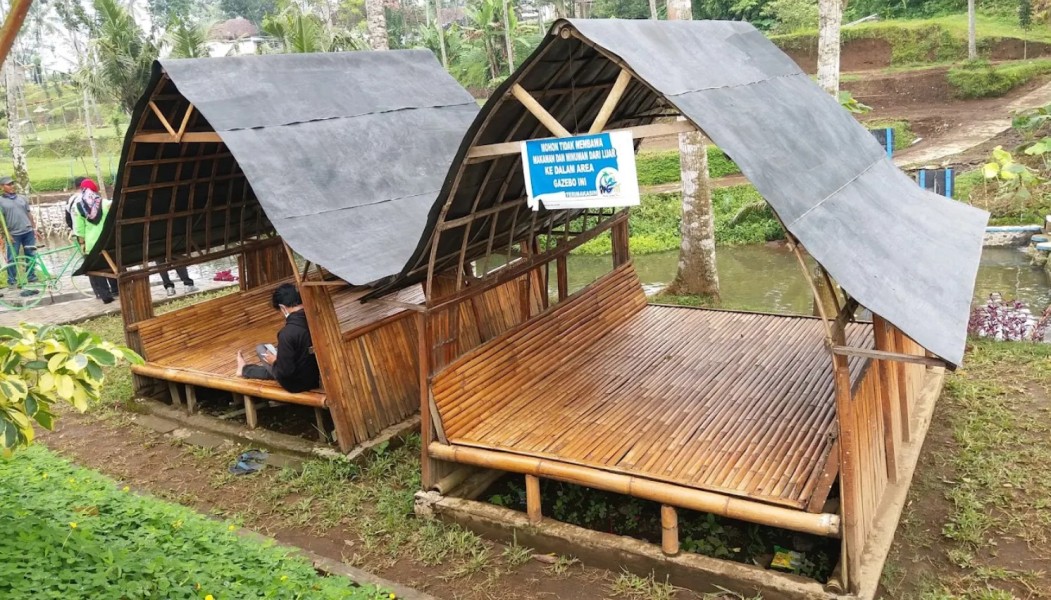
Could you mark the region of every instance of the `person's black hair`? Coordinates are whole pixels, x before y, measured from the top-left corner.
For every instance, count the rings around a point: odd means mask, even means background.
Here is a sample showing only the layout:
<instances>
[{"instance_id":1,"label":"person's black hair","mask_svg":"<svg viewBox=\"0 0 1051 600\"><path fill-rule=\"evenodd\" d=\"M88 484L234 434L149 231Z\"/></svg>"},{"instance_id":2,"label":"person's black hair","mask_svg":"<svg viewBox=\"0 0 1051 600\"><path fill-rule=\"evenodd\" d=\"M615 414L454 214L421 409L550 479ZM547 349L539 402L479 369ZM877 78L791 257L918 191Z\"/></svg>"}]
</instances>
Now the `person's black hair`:
<instances>
[{"instance_id":1,"label":"person's black hair","mask_svg":"<svg viewBox=\"0 0 1051 600\"><path fill-rule=\"evenodd\" d=\"M75 190L79 190L81 185L81 183L87 179L86 177L79 176L74 178L73 182L73 186Z\"/></svg>"},{"instance_id":2,"label":"person's black hair","mask_svg":"<svg viewBox=\"0 0 1051 600\"><path fill-rule=\"evenodd\" d=\"M302 304L302 300L299 292L295 285L291 283L285 283L276 288L272 296L272 308L277 309L282 305L291 308Z\"/></svg>"}]
</instances>

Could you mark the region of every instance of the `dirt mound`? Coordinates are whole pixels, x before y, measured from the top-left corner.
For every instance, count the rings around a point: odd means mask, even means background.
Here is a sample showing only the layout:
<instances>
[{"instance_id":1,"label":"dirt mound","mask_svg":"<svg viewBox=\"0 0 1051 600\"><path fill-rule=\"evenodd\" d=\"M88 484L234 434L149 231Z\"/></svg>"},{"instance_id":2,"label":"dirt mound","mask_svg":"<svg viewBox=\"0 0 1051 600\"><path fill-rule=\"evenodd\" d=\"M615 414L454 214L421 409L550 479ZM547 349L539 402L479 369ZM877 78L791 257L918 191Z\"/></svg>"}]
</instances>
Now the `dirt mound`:
<instances>
[{"instance_id":1,"label":"dirt mound","mask_svg":"<svg viewBox=\"0 0 1051 600\"><path fill-rule=\"evenodd\" d=\"M891 66L892 50L890 43L883 39L875 38L849 40L843 43L841 49L840 67L842 72L864 71L885 68ZM817 73L817 46L816 41L803 47L782 48L807 74Z\"/></svg>"},{"instance_id":2,"label":"dirt mound","mask_svg":"<svg viewBox=\"0 0 1051 600\"><path fill-rule=\"evenodd\" d=\"M852 93L855 98L879 111L884 108L941 104L955 101L953 90L947 79L947 68L936 68L921 71L897 73L868 77L860 80L843 82L842 88Z\"/></svg>"},{"instance_id":3,"label":"dirt mound","mask_svg":"<svg viewBox=\"0 0 1051 600\"><path fill-rule=\"evenodd\" d=\"M1028 59L1051 56L1051 45L1037 42L1027 42L1023 40L1015 38L1007 38L1001 40L994 44L987 57L992 60L1017 60Z\"/></svg>"}]
</instances>

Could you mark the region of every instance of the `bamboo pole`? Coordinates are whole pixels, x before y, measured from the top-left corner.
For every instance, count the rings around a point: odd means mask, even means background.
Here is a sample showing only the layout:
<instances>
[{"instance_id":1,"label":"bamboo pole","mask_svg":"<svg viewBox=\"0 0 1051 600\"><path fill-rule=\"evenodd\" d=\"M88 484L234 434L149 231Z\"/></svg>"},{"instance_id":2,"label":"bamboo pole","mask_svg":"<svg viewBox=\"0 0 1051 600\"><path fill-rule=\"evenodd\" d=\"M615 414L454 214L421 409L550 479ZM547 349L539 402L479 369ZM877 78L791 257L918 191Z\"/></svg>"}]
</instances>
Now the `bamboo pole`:
<instances>
[{"instance_id":1,"label":"bamboo pole","mask_svg":"<svg viewBox=\"0 0 1051 600\"><path fill-rule=\"evenodd\" d=\"M516 83L512 87L511 91L513 96L542 124L553 134L558 137L570 137L571 133L563 126L531 95L521 85Z\"/></svg>"},{"instance_id":2,"label":"bamboo pole","mask_svg":"<svg viewBox=\"0 0 1051 600\"><path fill-rule=\"evenodd\" d=\"M666 504L661 506L661 517L662 537L661 542L662 552L668 556L674 556L679 554L680 550L677 513L675 507Z\"/></svg>"},{"instance_id":3,"label":"bamboo pole","mask_svg":"<svg viewBox=\"0 0 1051 600\"><path fill-rule=\"evenodd\" d=\"M0 30L0 67L4 63L17 37L32 4L32 0L12 0L11 6Z\"/></svg>"},{"instance_id":4,"label":"bamboo pole","mask_svg":"<svg viewBox=\"0 0 1051 600\"><path fill-rule=\"evenodd\" d=\"M605 127L617 106L622 96L630 82L632 77L631 72L626 69L622 69L604 102L597 116L589 129L589 134L595 134L601 132Z\"/></svg>"},{"instance_id":5,"label":"bamboo pole","mask_svg":"<svg viewBox=\"0 0 1051 600\"><path fill-rule=\"evenodd\" d=\"M610 472L548 460L470 447L444 445L432 442L428 448L429 455L436 459L543 477L649 500L735 519L828 537L838 537L840 533L840 517L830 514L814 514L666 483L645 479L635 476Z\"/></svg>"},{"instance_id":6,"label":"bamboo pole","mask_svg":"<svg viewBox=\"0 0 1051 600\"><path fill-rule=\"evenodd\" d=\"M542 519L541 504L540 481L535 475L525 474L526 491L527 513L529 522L535 525L540 523Z\"/></svg>"}]
</instances>

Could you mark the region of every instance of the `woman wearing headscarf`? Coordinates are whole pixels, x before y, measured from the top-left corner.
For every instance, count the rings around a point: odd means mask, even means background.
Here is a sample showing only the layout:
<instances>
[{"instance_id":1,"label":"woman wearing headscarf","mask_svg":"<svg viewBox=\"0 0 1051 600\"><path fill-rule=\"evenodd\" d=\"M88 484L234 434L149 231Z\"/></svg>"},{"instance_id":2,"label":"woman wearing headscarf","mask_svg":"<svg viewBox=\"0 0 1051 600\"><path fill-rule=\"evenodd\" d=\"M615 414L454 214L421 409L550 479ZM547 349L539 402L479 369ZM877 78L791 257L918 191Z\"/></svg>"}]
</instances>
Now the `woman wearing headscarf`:
<instances>
[{"instance_id":1,"label":"woman wearing headscarf","mask_svg":"<svg viewBox=\"0 0 1051 600\"><path fill-rule=\"evenodd\" d=\"M80 183L81 193L74 207L74 232L80 242L85 253L89 253L97 243L101 236L105 219L110 207L110 201L102 198L98 192L98 185L92 179L85 179ZM117 293L117 280L99 276L89 276L89 280L96 295L105 305L114 301L114 297Z\"/></svg>"}]
</instances>

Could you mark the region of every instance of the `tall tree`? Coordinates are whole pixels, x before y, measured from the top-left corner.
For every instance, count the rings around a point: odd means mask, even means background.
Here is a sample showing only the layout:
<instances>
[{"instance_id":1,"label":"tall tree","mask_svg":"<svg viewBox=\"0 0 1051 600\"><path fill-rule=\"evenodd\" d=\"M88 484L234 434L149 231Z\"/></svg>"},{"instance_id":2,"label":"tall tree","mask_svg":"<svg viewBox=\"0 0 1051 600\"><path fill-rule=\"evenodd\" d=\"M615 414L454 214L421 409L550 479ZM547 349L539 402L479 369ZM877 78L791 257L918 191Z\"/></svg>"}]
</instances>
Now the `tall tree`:
<instances>
[{"instance_id":1,"label":"tall tree","mask_svg":"<svg viewBox=\"0 0 1051 600\"><path fill-rule=\"evenodd\" d=\"M114 100L125 112L130 114L149 81L153 62L159 54L158 44L142 30L128 11L118 0L94 0L96 22L89 55L92 59L79 70L78 79L98 100Z\"/></svg>"},{"instance_id":2,"label":"tall tree","mask_svg":"<svg viewBox=\"0 0 1051 600\"><path fill-rule=\"evenodd\" d=\"M657 4L656 0L649 0L650 19L654 20L658 20L659 16L658 15Z\"/></svg>"},{"instance_id":3,"label":"tall tree","mask_svg":"<svg viewBox=\"0 0 1051 600\"><path fill-rule=\"evenodd\" d=\"M976 40L976 0L968 0L968 60L975 60L978 58Z\"/></svg>"},{"instance_id":4,"label":"tall tree","mask_svg":"<svg viewBox=\"0 0 1051 600\"><path fill-rule=\"evenodd\" d=\"M13 176L21 190L25 193L29 193L29 181L25 150L22 143L21 126L21 117L17 99L17 94L22 84L20 76L17 72L18 67L13 59L4 62L3 72L6 89L6 108L8 124L8 134L12 155Z\"/></svg>"},{"instance_id":5,"label":"tall tree","mask_svg":"<svg viewBox=\"0 0 1051 600\"><path fill-rule=\"evenodd\" d=\"M169 47L171 56L175 58L201 58L210 56L207 44L207 36L203 26L190 23L181 17L173 19L166 35L166 40Z\"/></svg>"},{"instance_id":6,"label":"tall tree","mask_svg":"<svg viewBox=\"0 0 1051 600\"><path fill-rule=\"evenodd\" d=\"M219 9L229 18L242 17L258 25L260 25L266 15L276 13L278 9L278 4L277 0L219 0Z\"/></svg>"},{"instance_id":7,"label":"tall tree","mask_svg":"<svg viewBox=\"0 0 1051 600\"><path fill-rule=\"evenodd\" d=\"M262 22L262 29L266 34L280 43L279 51L287 53L304 53L355 50L363 49L365 45L362 41L346 30L330 28L318 15L304 11L297 3L290 3L279 13L267 16Z\"/></svg>"},{"instance_id":8,"label":"tall tree","mask_svg":"<svg viewBox=\"0 0 1051 600\"><path fill-rule=\"evenodd\" d=\"M705 142L702 132L681 133L679 138L682 187L682 199L681 246L676 276L667 291L672 294L705 295L718 302L720 293L716 261L714 229L714 215L712 207L709 169ZM690 0L668 0L667 13L669 20L692 20L692 8Z\"/></svg>"},{"instance_id":9,"label":"tall tree","mask_svg":"<svg viewBox=\"0 0 1051 600\"><path fill-rule=\"evenodd\" d=\"M374 50L389 50L384 0L365 0L367 20L367 28L370 47Z\"/></svg>"},{"instance_id":10,"label":"tall tree","mask_svg":"<svg viewBox=\"0 0 1051 600\"><path fill-rule=\"evenodd\" d=\"M819 13L818 60L817 80L820 86L826 91L834 96L838 96L840 68L840 32L842 20L842 0L818 0Z\"/></svg>"}]
</instances>

